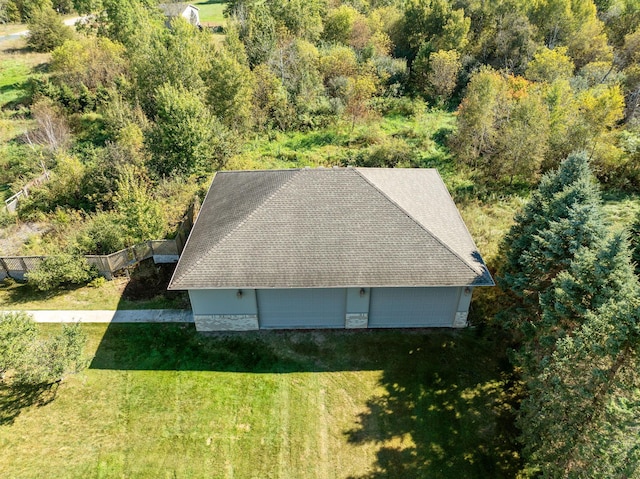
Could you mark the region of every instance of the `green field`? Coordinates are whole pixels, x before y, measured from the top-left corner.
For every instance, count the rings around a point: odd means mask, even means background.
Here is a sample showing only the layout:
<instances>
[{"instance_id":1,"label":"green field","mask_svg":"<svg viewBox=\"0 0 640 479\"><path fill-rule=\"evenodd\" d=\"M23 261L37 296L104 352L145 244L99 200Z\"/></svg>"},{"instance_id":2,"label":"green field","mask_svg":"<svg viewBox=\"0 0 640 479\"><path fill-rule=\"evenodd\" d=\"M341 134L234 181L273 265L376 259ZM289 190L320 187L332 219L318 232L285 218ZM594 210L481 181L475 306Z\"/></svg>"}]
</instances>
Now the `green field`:
<instances>
[{"instance_id":1,"label":"green field","mask_svg":"<svg viewBox=\"0 0 640 479\"><path fill-rule=\"evenodd\" d=\"M192 4L199 9L199 14L201 23L217 25L226 25L226 20L223 14L226 2L219 0L206 0L197 2Z\"/></svg>"},{"instance_id":2,"label":"green field","mask_svg":"<svg viewBox=\"0 0 640 479\"><path fill-rule=\"evenodd\" d=\"M18 478L53 477L76 478L345 478L512 478L519 462L511 430L511 407L508 402L509 376L505 368L504 345L488 333L485 337L471 330L456 332L320 331L232 334L202 337L187 325L85 325L89 335L89 369L65 380L57 390L35 391L0 389L0 468L4 477Z\"/></svg>"},{"instance_id":3,"label":"green field","mask_svg":"<svg viewBox=\"0 0 640 479\"><path fill-rule=\"evenodd\" d=\"M24 62L17 60L5 60L0 63L0 108L10 103L18 100L26 95L26 82L30 73L30 68Z\"/></svg>"}]
</instances>

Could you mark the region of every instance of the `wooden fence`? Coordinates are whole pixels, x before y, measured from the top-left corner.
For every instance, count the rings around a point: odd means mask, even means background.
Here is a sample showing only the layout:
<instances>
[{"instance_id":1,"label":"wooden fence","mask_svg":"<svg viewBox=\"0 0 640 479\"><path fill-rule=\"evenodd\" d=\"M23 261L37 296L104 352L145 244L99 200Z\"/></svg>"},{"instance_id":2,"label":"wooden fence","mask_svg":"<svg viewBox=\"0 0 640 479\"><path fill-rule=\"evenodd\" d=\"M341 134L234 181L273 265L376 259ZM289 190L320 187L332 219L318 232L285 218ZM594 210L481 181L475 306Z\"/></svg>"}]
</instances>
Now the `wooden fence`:
<instances>
[{"instance_id":1,"label":"wooden fence","mask_svg":"<svg viewBox=\"0 0 640 479\"><path fill-rule=\"evenodd\" d=\"M185 218L178 228L175 239L153 240L144 242L108 255L89 255L85 256L88 263L96 266L100 274L110 280L114 273L133 266L146 259L153 258L154 263L174 263L178 261L196 217L200 203L196 201L189 209ZM0 257L0 280L9 277L19 280L25 280L28 272L34 270L47 256L10 256L8 257Z\"/></svg>"},{"instance_id":2,"label":"wooden fence","mask_svg":"<svg viewBox=\"0 0 640 479\"><path fill-rule=\"evenodd\" d=\"M29 194L29 189L42 183L48 180L50 176L48 171L45 171L42 175L26 184L22 189L15 194L9 198L5 200L5 208L8 213L14 213L16 212L19 200L23 197L27 197Z\"/></svg>"},{"instance_id":3,"label":"wooden fence","mask_svg":"<svg viewBox=\"0 0 640 479\"><path fill-rule=\"evenodd\" d=\"M108 279L112 279L114 273L137 264L152 257L155 264L176 262L180 258L176 239L164 240L149 241L119 251L109 255L89 255L85 256L88 263L97 267L100 274ZM0 280L9 277L20 280L24 280L28 272L36 269L47 256L14 256L12 257L0 257Z\"/></svg>"}]
</instances>

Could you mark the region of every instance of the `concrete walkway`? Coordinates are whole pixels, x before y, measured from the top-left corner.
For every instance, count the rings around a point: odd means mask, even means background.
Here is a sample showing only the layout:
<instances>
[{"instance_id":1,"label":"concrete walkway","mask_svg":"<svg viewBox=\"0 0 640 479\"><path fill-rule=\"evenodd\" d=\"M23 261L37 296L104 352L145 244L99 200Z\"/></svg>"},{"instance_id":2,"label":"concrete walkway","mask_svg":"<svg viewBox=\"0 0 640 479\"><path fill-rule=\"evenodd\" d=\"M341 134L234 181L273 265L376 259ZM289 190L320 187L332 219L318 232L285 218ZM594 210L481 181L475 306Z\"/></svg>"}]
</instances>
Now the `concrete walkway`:
<instances>
[{"instance_id":1,"label":"concrete walkway","mask_svg":"<svg viewBox=\"0 0 640 479\"><path fill-rule=\"evenodd\" d=\"M34 322L47 323L71 323L75 322L88 323L194 323L193 316L191 310L175 310L162 309L158 310L120 310L116 311L104 310L37 310L25 311L33 316ZM0 311L2 313L12 311Z\"/></svg>"}]
</instances>

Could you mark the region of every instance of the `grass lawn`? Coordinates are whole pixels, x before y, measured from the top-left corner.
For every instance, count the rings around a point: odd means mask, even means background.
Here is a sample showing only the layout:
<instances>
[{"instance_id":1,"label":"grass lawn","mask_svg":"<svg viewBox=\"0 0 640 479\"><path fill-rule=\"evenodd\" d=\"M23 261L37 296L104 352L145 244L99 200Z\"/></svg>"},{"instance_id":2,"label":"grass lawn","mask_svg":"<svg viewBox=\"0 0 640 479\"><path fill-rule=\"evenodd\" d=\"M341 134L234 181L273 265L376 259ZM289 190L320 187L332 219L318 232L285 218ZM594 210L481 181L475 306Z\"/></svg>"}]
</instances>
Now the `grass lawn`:
<instances>
[{"instance_id":1,"label":"grass lawn","mask_svg":"<svg viewBox=\"0 0 640 479\"><path fill-rule=\"evenodd\" d=\"M0 62L0 107L21 99L26 95L26 82L30 73L30 68L22 61L15 59L9 59Z\"/></svg>"},{"instance_id":2,"label":"grass lawn","mask_svg":"<svg viewBox=\"0 0 640 479\"><path fill-rule=\"evenodd\" d=\"M167 292L166 287L175 265L154 266L150 259L134 270L129 278L120 276L95 287L90 286L62 289L50 292L38 291L27 283L8 282L4 284L0 281L0 310L101 310L154 309L190 309L187 292Z\"/></svg>"},{"instance_id":3,"label":"grass lawn","mask_svg":"<svg viewBox=\"0 0 640 479\"><path fill-rule=\"evenodd\" d=\"M477 331L443 332L340 331L266 332L200 337L190 325L88 325L90 368L65 380L56 391L0 390L0 469L7 478L34 478L45 472L50 477L81 478L340 478L367 479L390 478L512 478L520 463L513 439L511 408L508 403L509 375L505 370L504 345L492 335L481 336Z\"/></svg>"},{"instance_id":4,"label":"grass lawn","mask_svg":"<svg viewBox=\"0 0 640 479\"><path fill-rule=\"evenodd\" d=\"M22 99L26 95L27 81L30 75L43 70L50 59L50 54L33 52L26 49L25 42L25 38L15 40L0 42L0 110L10 106L15 102Z\"/></svg>"},{"instance_id":5,"label":"grass lawn","mask_svg":"<svg viewBox=\"0 0 640 479\"><path fill-rule=\"evenodd\" d=\"M223 14L224 10L226 6L226 2L221 0L203 0L191 4L199 9L199 15L201 23L215 25L226 25L226 19Z\"/></svg>"}]
</instances>

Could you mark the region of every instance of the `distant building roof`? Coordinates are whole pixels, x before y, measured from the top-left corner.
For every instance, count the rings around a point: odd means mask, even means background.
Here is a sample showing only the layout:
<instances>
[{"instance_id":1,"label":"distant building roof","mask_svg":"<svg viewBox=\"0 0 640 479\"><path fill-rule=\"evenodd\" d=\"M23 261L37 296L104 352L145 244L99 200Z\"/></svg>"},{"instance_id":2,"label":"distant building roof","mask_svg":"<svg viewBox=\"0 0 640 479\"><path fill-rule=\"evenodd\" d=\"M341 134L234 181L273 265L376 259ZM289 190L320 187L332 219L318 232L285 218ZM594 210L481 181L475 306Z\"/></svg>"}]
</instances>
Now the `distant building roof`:
<instances>
[{"instance_id":1,"label":"distant building roof","mask_svg":"<svg viewBox=\"0 0 640 479\"><path fill-rule=\"evenodd\" d=\"M190 7L196 10L200 10L194 6L187 3L164 3L158 5L158 9L159 7L167 17L177 17L182 15L186 9Z\"/></svg>"},{"instance_id":2,"label":"distant building roof","mask_svg":"<svg viewBox=\"0 0 640 479\"><path fill-rule=\"evenodd\" d=\"M308 169L219 172L213 181L168 289L348 287L352 286L431 286L494 285L491 277L458 211L437 171L430 169L335 168L331 169Z\"/></svg>"}]
</instances>

